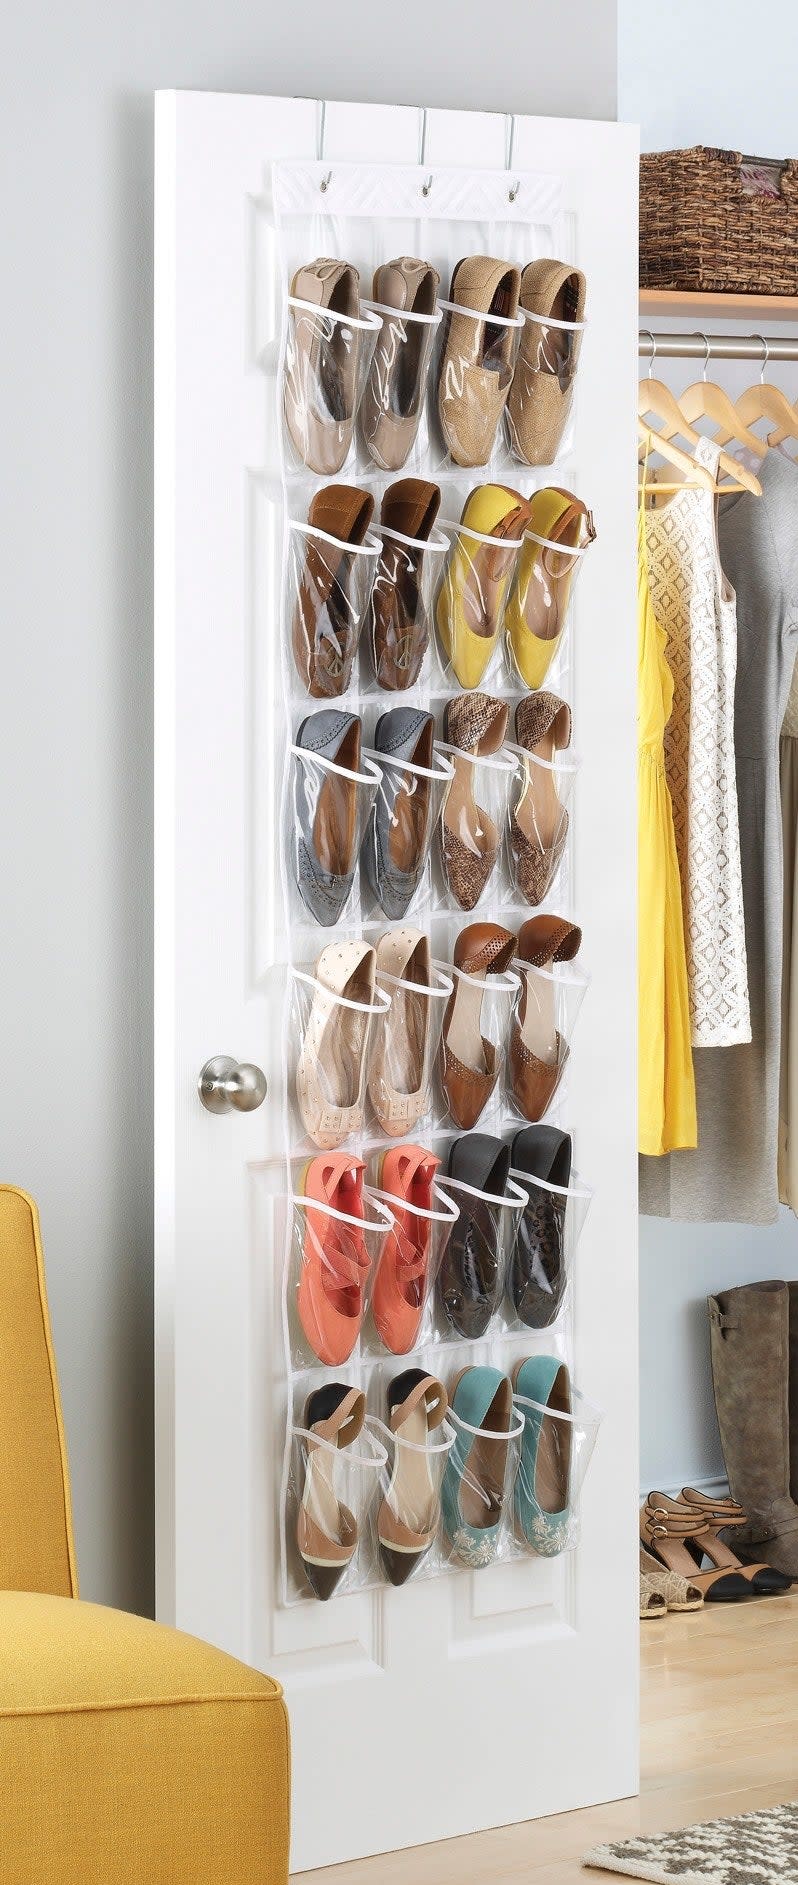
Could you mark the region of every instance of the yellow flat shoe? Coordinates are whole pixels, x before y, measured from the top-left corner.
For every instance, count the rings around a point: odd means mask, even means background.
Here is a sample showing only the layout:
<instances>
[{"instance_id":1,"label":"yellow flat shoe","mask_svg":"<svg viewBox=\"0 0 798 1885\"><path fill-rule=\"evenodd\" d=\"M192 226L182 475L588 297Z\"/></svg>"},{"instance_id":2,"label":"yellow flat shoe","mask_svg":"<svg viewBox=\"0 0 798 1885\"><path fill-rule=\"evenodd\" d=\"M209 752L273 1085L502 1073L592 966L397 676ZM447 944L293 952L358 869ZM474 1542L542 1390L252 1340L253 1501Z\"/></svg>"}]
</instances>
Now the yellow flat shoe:
<instances>
[{"instance_id":1,"label":"yellow flat shoe","mask_svg":"<svg viewBox=\"0 0 798 1885\"><path fill-rule=\"evenodd\" d=\"M436 606L436 622L441 649L462 689L478 688L493 656L501 632L504 609L517 556L522 552L523 533L529 518L529 504L516 490L489 483L470 492L455 534Z\"/></svg>"},{"instance_id":2,"label":"yellow flat shoe","mask_svg":"<svg viewBox=\"0 0 798 1885\"><path fill-rule=\"evenodd\" d=\"M555 486L536 491L529 500L526 532L506 610L505 625L510 658L528 689L540 688L561 643L573 589L585 550L596 539L593 518L585 505L571 493Z\"/></svg>"}]
</instances>

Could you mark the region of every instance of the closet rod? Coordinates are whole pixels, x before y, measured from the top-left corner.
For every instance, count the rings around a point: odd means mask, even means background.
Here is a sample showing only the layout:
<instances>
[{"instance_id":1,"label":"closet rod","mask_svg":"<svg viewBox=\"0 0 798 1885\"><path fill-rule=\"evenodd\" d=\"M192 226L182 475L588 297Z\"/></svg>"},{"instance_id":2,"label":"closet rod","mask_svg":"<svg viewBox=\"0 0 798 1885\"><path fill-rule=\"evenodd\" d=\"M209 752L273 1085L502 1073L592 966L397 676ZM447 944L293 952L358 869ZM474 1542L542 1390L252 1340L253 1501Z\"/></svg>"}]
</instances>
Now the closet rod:
<instances>
[{"instance_id":1,"label":"closet rod","mask_svg":"<svg viewBox=\"0 0 798 1885\"><path fill-rule=\"evenodd\" d=\"M652 359L656 357L738 360L749 360L762 364L763 360L780 361L798 361L798 338L753 334L748 335L706 334L699 332L682 333L640 329L638 351L640 357Z\"/></svg>"}]
</instances>

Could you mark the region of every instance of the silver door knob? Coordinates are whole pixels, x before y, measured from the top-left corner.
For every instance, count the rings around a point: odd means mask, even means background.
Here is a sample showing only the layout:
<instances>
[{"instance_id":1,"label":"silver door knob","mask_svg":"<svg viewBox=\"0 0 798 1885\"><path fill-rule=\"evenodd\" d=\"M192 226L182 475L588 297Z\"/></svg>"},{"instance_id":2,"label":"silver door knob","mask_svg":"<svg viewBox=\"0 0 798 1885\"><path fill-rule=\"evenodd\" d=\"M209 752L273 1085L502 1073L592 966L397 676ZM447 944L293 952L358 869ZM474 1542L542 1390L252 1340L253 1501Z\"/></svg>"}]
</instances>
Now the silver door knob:
<instances>
[{"instance_id":1,"label":"silver door knob","mask_svg":"<svg viewBox=\"0 0 798 1885\"><path fill-rule=\"evenodd\" d=\"M261 1068L248 1062L240 1064L228 1056L217 1056L208 1060L201 1070L198 1081L198 1092L202 1103L209 1112L221 1115L230 1111L249 1112L258 1108L266 1098L267 1082Z\"/></svg>"}]
</instances>

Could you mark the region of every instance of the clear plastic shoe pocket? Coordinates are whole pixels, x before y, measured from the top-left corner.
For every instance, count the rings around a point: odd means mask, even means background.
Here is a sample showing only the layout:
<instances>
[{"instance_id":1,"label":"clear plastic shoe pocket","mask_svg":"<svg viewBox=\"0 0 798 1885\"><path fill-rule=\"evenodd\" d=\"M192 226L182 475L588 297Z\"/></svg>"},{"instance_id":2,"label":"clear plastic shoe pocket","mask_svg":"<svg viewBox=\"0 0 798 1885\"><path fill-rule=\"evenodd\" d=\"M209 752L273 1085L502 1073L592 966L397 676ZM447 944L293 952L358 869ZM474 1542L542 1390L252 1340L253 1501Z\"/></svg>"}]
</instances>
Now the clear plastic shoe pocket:
<instances>
[{"instance_id":1,"label":"clear plastic shoe pocket","mask_svg":"<svg viewBox=\"0 0 798 1885\"><path fill-rule=\"evenodd\" d=\"M567 1306L573 1262L593 1194L592 1190L574 1169L566 1188L512 1169L509 1177L524 1192L527 1202L519 1220L516 1248L519 1272L507 1294L511 1312L517 1310L516 1325L536 1329L548 1328L554 1324Z\"/></svg>"},{"instance_id":2,"label":"clear plastic shoe pocket","mask_svg":"<svg viewBox=\"0 0 798 1885\"><path fill-rule=\"evenodd\" d=\"M443 570L436 607L438 624L447 624L451 649L463 630L495 644L483 674L483 682L497 660L505 614L523 538L501 538L480 533L461 523L440 519L441 525L449 536L451 551ZM461 686L455 673L451 670L452 685ZM446 649L441 647L441 659L446 669Z\"/></svg>"},{"instance_id":3,"label":"clear plastic shoe pocket","mask_svg":"<svg viewBox=\"0 0 798 1885\"><path fill-rule=\"evenodd\" d=\"M516 1543L538 1555L550 1558L577 1547L580 1528L580 1495L603 1415L601 1411L576 1390L571 1390L571 1413L560 1412L519 1394L514 1397L514 1407L523 1419L523 1441L515 1486L514 1507Z\"/></svg>"},{"instance_id":4,"label":"clear plastic shoe pocket","mask_svg":"<svg viewBox=\"0 0 798 1885\"><path fill-rule=\"evenodd\" d=\"M429 1310L443 1257L460 1214L459 1204L436 1182L431 1189L432 1206L426 1209L378 1188L370 1194L391 1213L394 1221L380 1243L380 1261L389 1264L393 1284L383 1292L375 1271L372 1279L370 1313L363 1339L364 1347L383 1356L388 1351L396 1354L407 1353L422 1346L429 1336ZM396 1297L412 1305L413 1339L404 1351L394 1344L395 1330Z\"/></svg>"},{"instance_id":5,"label":"clear plastic shoe pocket","mask_svg":"<svg viewBox=\"0 0 798 1885\"><path fill-rule=\"evenodd\" d=\"M453 776L453 769L446 755L449 750L434 746L432 767L427 768L369 749L363 755L363 761L378 768L380 776L363 842L365 867L370 885L376 886L395 852L412 854L412 868L402 875L415 877L416 887L405 907L405 913L413 904L424 876L434 835L438 826L445 797ZM386 857L377 837L381 831L388 853Z\"/></svg>"},{"instance_id":6,"label":"clear plastic shoe pocket","mask_svg":"<svg viewBox=\"0 0 798 1885\"><path fill-rule=\"evenodd\" d=\"M298 1372L316 1364L344 1367L358 1342L374 1278L385 1240L396 1228L389 1201L364 1188L363 1195L364 1216L360 1218L298 1193L287 1200L289 1225L284 1294L287 1346L292 1368Z\"/></svg>"},{"instance_id":7,"label":"clear plastic shoe pocket","mask_svg":"<svg viewBox=\"0 0 798 1885\"><path fill-rule=\"evenodd\" d=\"M441 1044L440 1065L442 1075L446 1073L448 1053L456 1060L462 1058L458 1052L461 1030L469 1044L474 1040L481 1041L486 1073L497 1083L504 1065L511 1013L520 993L519 975L508 971L478 977L449 964L437 963L436 967L450 977L454 986L454 1008Z\"/></svg>"},{"instance_id":8,"label":"clear plastic shoe pocket","mask_svg":"<svg viewBox=\"0 0 798 1885\"><path fill-rule=\"evenodd\" d=\"M339 698L350 685L381 546L379 538L369 531L360 544L339 540L327 532L300 520L289 519L287 533L285 620L288 624L293 666L305 691L317 698Z\"/></svg>"},{"instance_id":9,"label":"clear plastic shoe pocket","mask_svg":"<svg viewBox=\"0 0 798 1885\"><path fill-rule=\"evenodd\" d=\"M386 1452L367 1420L354 1443L342 1448L298 1424L289 1428L284 1478L281 1565L284 1603L289 1605L306 1598L328 1599L369 1583L372 1557L370 1514L386 1464Z\"/></svg>"},{"instance_id":10,"label":"clear plastic shoe pocket","mask_svg":"<svg viewBox=\"0 0 798 1885\"><path fill-rule=\"evenodd\" d=\"M557 750L550 761L515 744L505 748L512 759L515 777L510 789L510 812L507 825L510 874L514 884L528 897L533 887L540 902L552 885L559 869L568 832L569 804L581 760L570 748ZM533 883L520 881L520 874L527 878L530 871L530 857L539 859L539 867L532 870Z\"/></svg>"},{"instance_id":11,"label":"clear plastic shoe pocket","mask_svg":"<svg viewBox=\"0 0 798 1885\"><path fill-rule=\"evenodd\" d=\"M286 452L290 463L307 466L319 475L335 475L348 460L352 446L354 424L381 323L379 317L367 309L357 318L290 296L287 300L287 316L283 378Z\"/></svg>"},{"instance_id":12,"label":"clear plastic shoe pocket","mask_svg":"<svg viewBox=\"0 0 798 1885\"><path fill-rule=\"evenodd\" d=\"M439 1177L439 1188L457 1205L460 1218L476 1227L496 1261L495 1313L501 1303L509 1267L515 1250L523 1215L528 1200L525 1186L511 1173L503 1194L492 1194L445 1175Z\"/></svg>"},{"instance_id":13,"label":"clear plastic shoe pocket","mask_svg":"<svg viewBox=\"0 0 798 1885\"><path fill-rule=\"evenodd\" d=\"M449 537L436 529L425 539L412 538L377 522L372 532L379 537L381 549L370 599L369 618L369 647L373 679L382 691L401 692L421 681L430 640L433 603L440 579L443 557L449 552Z\"/></svg>"},{"instance_id":14,"label":"clear plastic shoe pocket","mask_svg":"<svg viewBox=\"0 0 798 1885\"><path fill-rule=\"evenodd\" d=\"M448 427L454 431L462 448L475 447L482 441L482 450L466 449L462 459L463 463L476 466L488 464L495 442L495 432L486 421L485 384L495 378L497 400L506 395L512 378L524 319L521 311L515 316L504 316L447 300L439 300L438 305L444 316L437 343L438 362L436 373L439 403L448 410ZM441 437L440 448L446 454L446 440ZM452 338L459 333L460 345Z\"/></svg>"},{"instance_id":15,"label":"clear plastic shoe pocket","mask_svg":"<svg viewBox=\"0 0 798 1885\"><path fill-rule=\"evenodd\" d=\"M288 1014L286 1040L288 1067L288 1092L295 1094L301 1128L319 1149L332 1149L362 1126L369 1058L375 1022L388 1013L390 996L376 987L372 1002L359 1002L335 993L308 971L290 968L288 979Z\"/></svg>"},{"instance_id":16,"label":"clear plastic shoe pocket","mask_svg":"<svg viewBox=\"0 0 798 1885\"><path fill-rule=\"evenodd\" d=\"M291 816L287 822L286 840L290 847L289 883L321 925L334 925L342 915L346 904L342 899L347 878L352 880L371 812L382 782L382 773L374 757L363 754L358 771L350 770L305 747L293 745L289 748Z\"/></svg>"},{"instance_id":17,"label":"clear plastic shoe pocket","mask_svg":"<svg viewBox=\"0 0 798 1885\"><path fill-rule=\"evenodd\" d=\"M553 638L562 633L566 624L574 587L583 564L585 554L593 539L572 548L555 540L545 538L528 528L525 533L526 539L537 547L536 553L521 560L516 591L516 600L520 616L535 636Z\"/></svg>"},{"instance_id":18,"label":"clear plastic shoe pocket","mask_svg":"<svg viewBox=\"0 0 798 1885\"><path fill-rule=\"evenodd\" d=\"M464 867L467 878L467 860L472 858L476 876L474 886L482 880L487 862L495 863L501 853L508 823L510 794L517 771L516 749L503 748L495 754L482 757L469 754L443 741L438 749L451 767L452 781L445 794L441 817L441 855L443 872L450 895L460 908L473 908L482 890L470 901L462 900L469 895L469 884L463 880Z\"/></svg>"},{"instance_id":19,"label":"clear plastic shoe pocket","mask_svg":"<svg viewBox=\"0 0 798 1885\"><path fill-rule=\"evenodd\" d=\"M508 1432L498 1433L492 1428L476 1428L460 1418L451 1406L447 1417L456 1436L448 1458L446 1480L443 1491L444 1550L450 1562L476 1570L512 1554L512 1500L519 1464L524 1422L523 1414L514 1400Z\"/></svg>"},{"instance_id":20,"label":"clear plastic shoe pocket","mask_svg":"<svg viewBox=\"0 0 798 1885\"><path fill-rule=\"evenodd\" d=\"M523 1013L524 1039L537 1058L549 1066L564 1062L571 1044L580 1009L591 978L573 963L556 963L544 968L518 962L515 966L519 976L520 987L518 996L519 1022Z\"/></svg>"},{"instance_id":21,"label":"clear plastic shoe pocket","mask_svg":"<svg viewBox=\"0 0 798 1885\"><path fill-rule=\"evenodd\" d=\"M448 1416L430 1431L426 1443L412 1441L374 1417L367 1423L387 1456L380 1475L380 1495L371 1506L372 1548L377 1576L399 1585L416 1576L439 1569L434 1548L441 1538L441 1487L447 1460L456 1440L456 1429Z\"/></svg>"},{"instance_id":22,"label":"clear plastic shoe pocket","mask_svg":"<svg viewBox=\"0 0 798 1885\"><path fill-rule=\"evenodd\" d=\"M438 1050L445 1006L452 992L451 972L446 965L436 964L431 967L431 983L422 984L377 970L377 990L387 1001L384 1016L376 1022L372 1045L369 1093L379 1126L393 1138L413 1129L430 1110L432 1073Z\"/></svg>"},{"instance_id":23,"label":"clear plastic shoe pocket","mask_svg":"<svg viewBox=\"0 0 798 1885\"><path fill-rule=\"evenodd\" d=\"M425 418L426 390L436 335L442 320L441 311L427 313L398 310L374 301L366 301L360 307L377 317L378 330L371 358L367 393L360 407L360 430L366 450L380 469L394 471L401 468L417 442L422 451L427 445ZM394 407L396 385L413 387L412 398L402 412L402 421L416 421L407 425L407 451L400 461L393 451L386 457L381 434L386 423L395 436Z\"/></svg>"}]
</instances>

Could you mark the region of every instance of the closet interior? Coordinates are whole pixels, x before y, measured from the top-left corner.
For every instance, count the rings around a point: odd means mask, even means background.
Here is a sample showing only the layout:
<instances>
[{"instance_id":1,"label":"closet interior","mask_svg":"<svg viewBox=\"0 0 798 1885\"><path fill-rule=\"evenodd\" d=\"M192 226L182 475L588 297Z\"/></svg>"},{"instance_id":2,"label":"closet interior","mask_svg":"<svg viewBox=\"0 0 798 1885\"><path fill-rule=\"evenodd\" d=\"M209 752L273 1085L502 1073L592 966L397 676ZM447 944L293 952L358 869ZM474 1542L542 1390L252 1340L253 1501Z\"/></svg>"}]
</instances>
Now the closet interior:
<instances>
[{"instance_id":1,"label":"closet interior","mask_svg":"<svg viewBox=\"0 0 798 1885\"><path fill-rule=\"evenodd\" d=\"M798 411L772 369L798 360L798 335L703 332L640 328L638 405L639 967L639 1148L641 1213L690 1225L704 1223L767 1226L798 1203L798 933L795 904L798 829ZM650 1491L641 1509L641 1615L787 1591L798 1572L798 1459L791 1470L790 1444L798 1431L798 1285L786 1279L746 1282L745 1271L708 1298L707 1358L728 1485ZM730 296L671 296L675 311L691 302L730 313ZM757 1257L757 1229L751 1228L750 1254Z\"/></svg>"}]
</instances>

